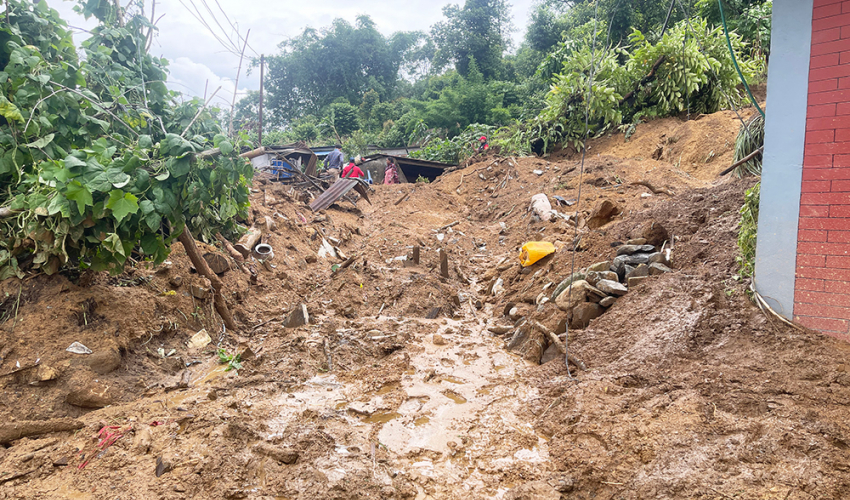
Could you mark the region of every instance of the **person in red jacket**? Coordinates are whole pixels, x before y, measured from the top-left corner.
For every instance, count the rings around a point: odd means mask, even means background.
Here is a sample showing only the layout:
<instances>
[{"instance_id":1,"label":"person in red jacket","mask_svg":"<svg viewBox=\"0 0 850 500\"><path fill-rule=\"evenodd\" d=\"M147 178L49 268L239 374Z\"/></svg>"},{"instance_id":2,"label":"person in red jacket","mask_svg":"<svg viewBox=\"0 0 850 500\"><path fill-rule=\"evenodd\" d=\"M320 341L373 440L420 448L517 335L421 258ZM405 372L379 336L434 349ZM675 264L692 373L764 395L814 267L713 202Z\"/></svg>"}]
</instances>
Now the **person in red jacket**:
<instances>
[{"instance_id":1,"label":"person in red jacket","mask_svg":"<svg viewBox=\"0 0 850 500\"><path fill-rule=\"evenodd\" d=\"M361 169L357 166L356 166L354 158L352 157L349 164L343 169L342 176L344 178L354 177L355 178L361 178L365 176Z\"/></svg>"}]
</instances>

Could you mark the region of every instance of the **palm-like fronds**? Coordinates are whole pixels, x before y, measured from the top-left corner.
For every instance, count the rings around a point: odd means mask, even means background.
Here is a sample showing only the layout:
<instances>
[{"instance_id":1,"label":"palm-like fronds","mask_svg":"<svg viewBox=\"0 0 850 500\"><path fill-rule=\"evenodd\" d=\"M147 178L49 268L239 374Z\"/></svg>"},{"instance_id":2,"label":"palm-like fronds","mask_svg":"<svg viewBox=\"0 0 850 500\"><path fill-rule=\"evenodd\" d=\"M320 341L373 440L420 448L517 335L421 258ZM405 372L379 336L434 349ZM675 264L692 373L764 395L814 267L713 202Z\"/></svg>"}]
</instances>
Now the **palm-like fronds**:
<instances>
[{"instance_id":1,"label":"palm-like fronds","mask_svg":"<svg viewBox=\"0 0 850 500\"><path fill-rule=\"evenodd\" d=\"M764 145L764 119L758 112L746 125L746 129L743 124L736 139L734 162L737 162L746 157ZM762 155L757 155L750 160L740 165L733 170L733 174L740 178L746 175L760 176L762 169Z\"/></svg>"}]
</instances>

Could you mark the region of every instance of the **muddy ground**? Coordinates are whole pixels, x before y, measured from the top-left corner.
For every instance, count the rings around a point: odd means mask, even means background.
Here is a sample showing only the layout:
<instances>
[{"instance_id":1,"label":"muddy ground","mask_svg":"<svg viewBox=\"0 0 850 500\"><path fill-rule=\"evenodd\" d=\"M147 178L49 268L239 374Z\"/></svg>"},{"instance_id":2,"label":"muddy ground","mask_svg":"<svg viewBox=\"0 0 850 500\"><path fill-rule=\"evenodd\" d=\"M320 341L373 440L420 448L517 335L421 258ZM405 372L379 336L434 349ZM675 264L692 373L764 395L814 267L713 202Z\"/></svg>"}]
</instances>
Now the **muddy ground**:
<instances>
[{"instance_id":1,"label":"muddy ground","mask_svg":"<svg viewBox=\"0 0 850 500\"><path fill-rule=\"evenodd\" d=\"M179 243L166 263L154 269L141 262L120 276L94 275L37 276L0 283L0 417L8 429L61 418L77 420L79 429L8 440L0 448L0 498L159 499L202 498L296 499L401 498L432 499L845 498L850 495L846 409L850 402L849 345L811 331L786 326L752 306L736 273L736 228L744 192L755 181L717 177L731 161L737 123L729 112L686 121L676 118L641 124L627 143L621 134L594 141L582 175L576 152L562 151L549 158L482 158L427 185L375 186L371 204L342 202L314 215L296 190L258 177L253 198L253 219L271 218L276 226L264 239L276 250L272 266L253 265L257 278L235 267L224 274L226 298L241 329L226 332L204 293L210 286L193 271ZM570 315L545 297L570 273L613 258L620 243L646 237L671 250L671 272L642 280L584 328L569 328L568 348L588 369L567 368L546 335L529 335L517 350L515 322L535 321L558 334ZM533 193L578 200L578 205L554 207L572 218L543 222L527 211ZM552 241L557 253L522 270L518 250L525 241ZM283 327L286 318L303 302L311 322L296 328ZM216 351L242 355L241 369L227 371ZM607 199L620 213L600 223L593 215ZM335 258L317 254L323 238L343 252ZM186 342L201 329L210 334L210 344L191 347ZM439 249L448 254L448 277L441 276ZM83 343L93 354L66 352L73 342ZM420 247L420 264L412 263L414 245ZM351 266L333 269L353 257Z\"/></svg>"}]
</instances>

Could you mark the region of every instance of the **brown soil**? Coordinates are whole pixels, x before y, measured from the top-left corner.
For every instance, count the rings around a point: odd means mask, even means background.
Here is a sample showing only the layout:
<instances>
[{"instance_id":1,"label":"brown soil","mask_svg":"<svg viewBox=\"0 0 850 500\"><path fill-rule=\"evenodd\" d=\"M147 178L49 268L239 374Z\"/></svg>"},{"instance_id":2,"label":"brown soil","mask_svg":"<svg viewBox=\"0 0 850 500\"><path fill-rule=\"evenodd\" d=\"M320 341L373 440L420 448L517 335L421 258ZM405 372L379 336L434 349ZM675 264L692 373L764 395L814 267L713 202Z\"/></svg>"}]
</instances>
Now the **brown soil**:
<instances>
[{"instance_id":1,"label":"brown soil","mask_svg":"<svg viewBox=\"0 0 850 500\"><path fill-rule=\"evenodd\" d=\"M40 276L0 283L0 417L7 435L34 428L31 421L77 419L84 428L20 438L0 448L0 498L267 498L598 498L847 498L850 486L845 408L850 402L849 345L766 317L748 301L735 266L737 211L752 180L717 179L729 162L738 123L729 112L687 122L677 118L641 124L627 144L620 135L594 140L582 175L578 156L565 150L548 159L489 157L427 185L375 186L371 204L342 202L314 215L291 188L257 179L253 217L272 217L277 227L266 238L276 255L271 271L257 264L258 280L235 268L223 274L227 299L241 330L225 332L209 298L193 298L192 287L210 287L193 269L178 243L167 263L154 269L140 263L122 275ZM536 350L515 354L489 328L513 323L503 315L508 304L554 331L567 315L551 303L537 303L571 272L614 257L615 245L663 226L674 272L643 281L583 330L569 330L569 347L589 368L569 375L561 358L537 365L550 340L541 336ZM555 209L578 217L578 227L562 218L543 223L528 212L531 196L540 192L576 201L581 186L580 203ZM528 241L551 241L559 251L524 270L518 265L519 246ZM317 256L323 237L355 260L349 268L331 270L344 259ZM607 199L621 210L612 221L590 230L595 208ZM311 323L300 328L283 328L287 315L300 303L307 304ZM242 369L227 371L216 356L216 346L242 355ZM188 348L185 342L203 328L213 340L206 347ZM440 276L439 248L449 255L449 277ZM64 350L76 340L94 353L76 354ZM414 245L421 248L420 265L410 262Z\"/></svg>"}]
</instances>

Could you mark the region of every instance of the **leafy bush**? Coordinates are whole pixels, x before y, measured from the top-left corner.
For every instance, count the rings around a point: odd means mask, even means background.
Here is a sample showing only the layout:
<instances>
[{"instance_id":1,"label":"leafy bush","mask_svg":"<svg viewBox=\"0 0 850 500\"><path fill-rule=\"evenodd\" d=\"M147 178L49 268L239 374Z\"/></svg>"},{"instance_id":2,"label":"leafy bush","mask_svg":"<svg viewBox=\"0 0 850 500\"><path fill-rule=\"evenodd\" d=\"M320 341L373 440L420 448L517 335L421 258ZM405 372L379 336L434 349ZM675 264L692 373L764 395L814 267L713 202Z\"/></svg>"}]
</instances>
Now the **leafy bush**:
<instances>
[{"instance_id":1,"label":"leafy bush","mask_svg":"<svg viewBox=\"0 0 850 500\"><path fill-rule=\"evenodd\" d=\"M118 23L118 12L110 2L82 2L80 9L86 16L97 15L102 23L83 45L86 60L80 61L65 22L43 2L34 5L20 0L9 1L9 22L0 24L0 114L5 127L0 130L0 205L8 213L0 222L0 280L13 275L22 276L25 265L53 274L63 265L119 271L132 253L159 263L167 257L171 241L186 227L207 240L218 231L232 237L240 231L233 218L247 215L249 184L253 174L250 164L238 157L238 146L221 134L215 116L218 110L204 110L199 99L178 104L165 85L167 62L144 52L149 21L138 15ZM217 146L219 154L198 154Z\"/></svg>"}]
</instances>

